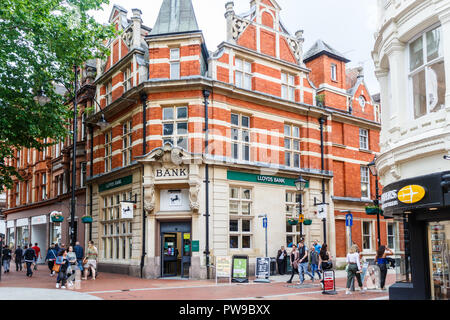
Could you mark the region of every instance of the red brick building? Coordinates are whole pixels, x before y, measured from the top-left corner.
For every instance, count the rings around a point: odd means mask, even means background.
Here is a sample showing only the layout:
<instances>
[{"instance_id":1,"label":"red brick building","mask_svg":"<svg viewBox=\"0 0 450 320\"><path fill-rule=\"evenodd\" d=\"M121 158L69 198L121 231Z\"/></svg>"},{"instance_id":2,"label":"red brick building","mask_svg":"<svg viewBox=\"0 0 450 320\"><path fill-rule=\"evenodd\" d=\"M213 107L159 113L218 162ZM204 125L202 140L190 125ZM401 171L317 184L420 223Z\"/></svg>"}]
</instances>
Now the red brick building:
<instances>
[{"instance_id":1,"label":"red brick building","mask_svg":"<svg viewBox=\"0 0 450 320\"><path fill-rule=\"evenodd\" d=\"M309 182L302 198L302 212L312 223L301 228L308 242L317 239L323 242L324 234L322 220L317 218L317 202L327 202L326 237L331 251L339 257L345 257L347 237L340 210L351 210L355 217L352 239L373 256L376 242L374 217L365 215L364 208L374 197L374 181L366 169L378 149L379 117L361 75L346 78L347 59L320 40L303 56L303 30L291 35L283 25L280 6L274 0L252 0L247 14L235 14L232 0L226 4L227 37L214 52L208 50L190 0L163 1L153 29L142 26L141 10L133 9L129 20L125 8L114 6L109 20L122 34L108 43L111 53L107 59L97 62L95 110L85 121L94 128L86 138L87 177L86 204L93 216L92 238L99 249L99 269L153 278L178 275L205 279L212 271L208 266L216 257L243 254L249 256L250 272L253 273L256 257L264 256L264 231L259 215L266 214L269 222L269 255L274 256L279 247L299 240L301 227L289 225L289 220L298 217L297 192L293 183L300 175ZM103 127L95 126L102 118L107 122Z\"/></svg>"}]
</instances>

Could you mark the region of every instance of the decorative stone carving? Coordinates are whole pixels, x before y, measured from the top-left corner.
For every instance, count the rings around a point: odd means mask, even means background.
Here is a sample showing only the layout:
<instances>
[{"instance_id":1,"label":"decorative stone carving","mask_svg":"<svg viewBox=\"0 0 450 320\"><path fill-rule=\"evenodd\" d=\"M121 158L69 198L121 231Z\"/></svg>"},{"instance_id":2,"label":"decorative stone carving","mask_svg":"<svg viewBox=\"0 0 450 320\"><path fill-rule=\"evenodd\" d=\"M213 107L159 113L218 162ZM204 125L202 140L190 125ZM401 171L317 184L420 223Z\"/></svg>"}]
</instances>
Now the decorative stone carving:
<instances>
[{"instance_id":1,"label":"decorative stone carving","mask_svg":"<svg viewBox=\"0 0 450 320\"><path fill-rule=\"evenodd\" d=\"M131 47L133 43L133 30L134 29L130 28L125 32L123 33L122 38L125 44L129 47Z\"/></svg>"},{"instance_id":2,"label":"decorative stone carving","mask_svg":"<svg viewBox=\"0 0 450 320\"><path fill-rule=\"evenodd\" d=\"M199 202L199 198L200 184L196 182L197 183L191 183L189 193L190 207L193 212L198 213L200 206Z\"/></svg>"},{"instance_id":3,"label":"decorative stone carving","mask_svg":"<svg viewBox=\"0 0 450 320\"><path fill-rule=\"evenodd\" d=\"M250 22L243 20L236 16L233 17L232 30L232 36L235 41L237 40L242 33L247 27L250 23Z\"/></svg>"},{"instance_id":4,"label":"decorative stone carving","mask_svg":"<svg viewBox=\"0 0 450 320\"><path fill-rule=\"evenodd\" d=\"M155 202L156 204L155 195L155 190L154 185L150 185L152 186L145 187L144 209L145 210L147 214L151 214L155 209Z\"/></svg>"}]
</instances>

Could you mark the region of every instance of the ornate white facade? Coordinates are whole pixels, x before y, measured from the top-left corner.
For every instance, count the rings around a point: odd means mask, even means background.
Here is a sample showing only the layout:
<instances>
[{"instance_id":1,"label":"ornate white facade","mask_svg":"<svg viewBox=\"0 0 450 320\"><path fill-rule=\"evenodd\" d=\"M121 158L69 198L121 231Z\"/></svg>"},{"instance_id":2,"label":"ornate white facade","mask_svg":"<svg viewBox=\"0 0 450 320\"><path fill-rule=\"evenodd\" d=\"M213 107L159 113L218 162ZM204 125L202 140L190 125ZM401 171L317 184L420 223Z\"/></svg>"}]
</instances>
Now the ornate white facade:
<instances>
[{"instance_id":1,"label":"ornate white facade","mask_svg":"<svg viewBox=\"0 0 450 320\"><path fill-rule=\"evenodd\" d=\"M378 0L378 30L375 36L376 42L372 54L376 68L376 75L380 83L382 112L382 129L380 141L381 153L377 160L377 164L382 184L386 186L396 181L450 169L450 161L444 160L443 156L450 153L450 0Z\"/></svg>"}]
</instances>

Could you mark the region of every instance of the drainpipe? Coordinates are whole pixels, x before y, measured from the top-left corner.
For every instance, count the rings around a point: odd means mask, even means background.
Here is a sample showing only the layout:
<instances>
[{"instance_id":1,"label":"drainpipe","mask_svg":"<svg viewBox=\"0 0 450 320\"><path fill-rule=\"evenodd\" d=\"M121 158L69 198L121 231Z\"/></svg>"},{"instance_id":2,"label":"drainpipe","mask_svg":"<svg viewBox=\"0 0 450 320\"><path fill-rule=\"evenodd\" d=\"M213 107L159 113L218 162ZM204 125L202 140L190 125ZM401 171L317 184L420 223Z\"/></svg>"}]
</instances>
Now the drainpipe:
<instances>
[{"instance_id":1,"label":"drainpipe","mask_svg":"<svg viewBox=\"0 0 450 320\"><path fill-rule=\"evenodd\" d=\"M205 252L206 259L207 279L210 279L210 264L209 257L210 253L209 248L209 216L210 218L209 209L209 166L206 162L205 167L205 202L206 210L205 208L206 228ZM205 161L208 154L208 147L209 143L208 136L209 126L208 119L209 121L208 114L208 99L210 95L210 91L205 89L203 91L205 110L205 130L204 128L205 134Z\"/></svg>"},{"instance_id":2,"label":"drainpipe","mask_svg":"<svg viewBox=\"0 0 450 320\"><path fill-rule=\"evenodd\" d=\"M144 206L145 193L145 189L146 188L142 187L142 215L143 219L142 230L142 253L140 267L141 278L143 278L143 272L144 264L146 253L146 214ZM147 106L146 104L147 98L147 93L142 93L140 97L142 105L143 111L143 155L147 155L147 147L146 143L147 129L146 131L147 123L147 114L146 110ZM143 169L144 171L144 166Z\"/></svg>"},{"instance_id":3,"label":"drainpipe","mask_svg":"<svg viewBox=\"0 0 450 320\"><path fill-rule=\"evenodd\" d=\"M89 126L90 136L91 136L90 141L90 177L94 176L93 175L93 163L94 157L93 158L94 143L94 130L93 126ZM89 187L90 209L90 214L91 218L93 214L93 205L92 207L93 200L93 196L92 183ZM89 226L89 240L92 241L92 223L90 223Z\"/></svg>"},{"instance_id":4,"label":"drainpipe","mask_svg":"<svg viewBox=\"0 0 450 320\"><path fill-rule=\"evenodd\" d=\"M323 130L323 126L326 121L324 117L320 117L319 119L320 127L321 147L321 169L323 175L324 169L324 141ZM322 204L326 204L325 184L325 180L326 179L322 178ZM323 218L323 225L324 239L324 243L327 243L326 228L326 218Z\"/></svg>"}]
</instances>

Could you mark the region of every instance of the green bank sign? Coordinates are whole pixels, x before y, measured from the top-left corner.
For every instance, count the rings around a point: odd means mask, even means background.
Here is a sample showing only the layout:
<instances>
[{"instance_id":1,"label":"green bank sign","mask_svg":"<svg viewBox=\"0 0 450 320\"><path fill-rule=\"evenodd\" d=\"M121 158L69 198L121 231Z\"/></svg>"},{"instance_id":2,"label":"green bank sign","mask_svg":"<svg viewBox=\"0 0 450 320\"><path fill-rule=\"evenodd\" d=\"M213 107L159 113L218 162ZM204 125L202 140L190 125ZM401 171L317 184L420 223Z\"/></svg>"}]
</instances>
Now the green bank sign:
<instances>
[{"instance_id":1,"label":"green bank sign","mask_svg":"<svg viewBox=\"0 0 450 320\"><path fill-rule=\"evenodd\" d=\"M284 186L288 186L295 187L295 179L282 177L273 176L265 175L259 175L250 173L231 171L227 171L227 179L230 180L250 182L259 183L271 184ZM309 185L309 181L306 186L308 189Z\"/></svg>"},{"instance_id":2,"label":"green bank sign","mask_svg":"<svg viewBox=\"0 0 450 320\"><path fill-rule=\"evenodd\" d=\"M121 178L99 185L99 192L103 192L106 191L123 186L127 185L132 183L132 175L129 176Z\"/></svg>"}]
</instances>

